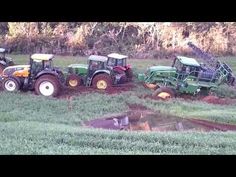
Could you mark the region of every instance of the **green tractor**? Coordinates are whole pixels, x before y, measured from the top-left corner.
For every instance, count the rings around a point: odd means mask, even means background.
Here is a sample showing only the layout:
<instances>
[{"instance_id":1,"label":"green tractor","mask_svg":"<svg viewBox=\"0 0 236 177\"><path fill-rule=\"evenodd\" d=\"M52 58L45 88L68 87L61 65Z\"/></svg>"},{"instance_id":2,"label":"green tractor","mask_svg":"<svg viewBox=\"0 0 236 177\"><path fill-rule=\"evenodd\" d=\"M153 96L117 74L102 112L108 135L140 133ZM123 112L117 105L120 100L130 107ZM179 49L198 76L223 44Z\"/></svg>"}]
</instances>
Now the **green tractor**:
<instances>
[{"instance_id":1,"label":"green tractor","mask_svg":"<svg viewBox=\"0 0 236 177\"><path fill-rule=\"evenodd\" d=\"M93 87L100 90L105 90L111 87L111 86L123 83L126 77L126 73L124 72L116 72L111 65L108 65L108 57L96 55L90 55L88 59L88 64L72 64L68 66L68 73L66 77L66 85L70 87L71 88L77 88L80 86Z\"/></svg>"},{"instance_id":2,"label":"green tractor","mask_svg":"<svg viewBox=\"0 0 236 177\"><path fill-rule=\"evenodd\" d=\"M139 74L138 79L143 82L144 82L145 86L155 90L153 95L164 99L174 97L178 94L187 94L194 95L201 94L208 95L212 91L222 84L234 85L235 78L233 75L232 70L225 62L217 61L214 67L208 67L204 64L200 64L193 58L186 57L180 56L176 56L173 62L172 66L153 66L149 68L145 74ZM201 50L201 56L203 53Z\"/></svg>"},{"instance_id":3,"label":"green tractor","mask_svg":"<svg viewBox=\"0 0 236 177\"><path fill-rule=\"evenodd\" d=\"M14 65L14 64L13 60L9 57L6 57L6 50L4 48L0 48L0 75L2 73L4 69L8 66L10 66Z\"/></svg>"},{"instance_id":4,"label":"green tractor","mask_svg":"<svg viewBox=\"0 0 236 177\"><path fill-rule=\"evenodd\" d=\"M32 56L31 54L29 65L18 65L6 67L3 71L1 77L2 84L3 88L7 91L12 92L20 90L35 90L36 94L47 96L57 96L59 93L61 88L65 82L64 74L57 68L53 67L53 61L54 55L50 54L33 54Z\"/></svg>"}]
</instances>

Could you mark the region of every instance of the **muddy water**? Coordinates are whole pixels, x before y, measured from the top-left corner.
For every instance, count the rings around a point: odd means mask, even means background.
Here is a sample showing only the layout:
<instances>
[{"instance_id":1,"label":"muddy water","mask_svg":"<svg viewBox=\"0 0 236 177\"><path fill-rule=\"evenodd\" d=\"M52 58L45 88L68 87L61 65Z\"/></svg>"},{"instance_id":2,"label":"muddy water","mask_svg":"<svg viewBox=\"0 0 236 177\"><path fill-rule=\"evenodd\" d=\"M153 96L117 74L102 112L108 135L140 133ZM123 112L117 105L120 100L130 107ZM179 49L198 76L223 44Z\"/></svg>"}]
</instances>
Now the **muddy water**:
<instances>
[{"instance_id":1,"label":"muddy water","mask_svg":"<svg viewBox=\"0 0 236 177\"><path fill-rule=\"evenodd\" d=\"M190 130L201 131L205 131L214 130L214 128L206 126L203 125L193 121L185 119L175 116L167 115L159 113L146 110L141 110L143 111L131 111L122 115L105 118L96 119L94 120L85 122L85 125L89 127L96 128L110 129L117 130L139 131L185 131ZM127 122L123 120L126 118L127 119L128 117L128 124L126 125L122 125L122 122Z\"/></svg>"}]
</instances>

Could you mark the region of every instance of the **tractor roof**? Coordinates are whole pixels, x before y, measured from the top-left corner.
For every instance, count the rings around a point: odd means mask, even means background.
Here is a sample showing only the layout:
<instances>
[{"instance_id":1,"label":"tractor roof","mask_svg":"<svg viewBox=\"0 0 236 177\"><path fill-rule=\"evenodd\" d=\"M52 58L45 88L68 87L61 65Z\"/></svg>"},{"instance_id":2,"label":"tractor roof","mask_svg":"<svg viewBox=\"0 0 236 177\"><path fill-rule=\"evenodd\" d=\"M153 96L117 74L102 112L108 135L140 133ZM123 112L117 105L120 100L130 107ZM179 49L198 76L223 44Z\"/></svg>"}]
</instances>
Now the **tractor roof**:
<instances>
[{"instance_id":1,"label":"tractor roof","mask_svg":"<svg viewBox=\"0 0 236 177\"><path fill-rule=\"evenodd\" d=\"M129 57L127 56L116 53L112 53L108 55L109 58L122 59Z\"/></svg>"},{"instance_id":2,"label":"tractor roof","mask_svg":"<svg viewBox=\"0 0 236 177\"><path fill-rule=\"evenodd\" d=\"M108 58L104 56L94 55L90 55L92 56L89 56L88 60L92 60L97 61L106 62Z\"/></svg>"},{"instance_id":3,"label":"tractor roof","mask_svg":"<svg viewBox=\"0 0 236 177\"><path fill-rule=\"evenodd\" d=\"M4 53L5 51L5 49L4 48L0 48L0 53Z\"/></svg>"},{"instance_id":4,"label":"tractor roof","mask_svg":"<svg viewBox=\"0 0 236 177\"><path fill-rule=\"evenodd\" d=\"M34 54L30 56L32 57L31 58L34 60L49 60L55 57L54 56L53 54Z\"/></svg>"},{"instance_id":5,"label":"tractor roof","mask_svg":"<svg viewBox=\"0 0 236 177\"><path fill-rule=\"evenodd\" d=\"M177 56L177 57L182 64L187 65L196 66L200 66L200 64L193 58L186 57L182 56Z\"/></svg>"}]
</instances>

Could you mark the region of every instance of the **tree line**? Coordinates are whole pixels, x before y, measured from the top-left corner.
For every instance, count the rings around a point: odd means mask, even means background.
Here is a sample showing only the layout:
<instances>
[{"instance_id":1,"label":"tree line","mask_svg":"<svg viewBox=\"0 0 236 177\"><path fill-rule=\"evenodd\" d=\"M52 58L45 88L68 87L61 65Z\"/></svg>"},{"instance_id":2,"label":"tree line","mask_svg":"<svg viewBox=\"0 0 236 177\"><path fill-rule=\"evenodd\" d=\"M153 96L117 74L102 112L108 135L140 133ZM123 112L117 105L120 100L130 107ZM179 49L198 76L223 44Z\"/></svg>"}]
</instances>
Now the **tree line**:
<instances>
[{"instance_id":1,"label":"tree line","mask_svg":"<svg viewBox=\"0 0 236 177\"><path fill-rule=\"evenodd\" d=\"M80 56L95 54L105 55L111 52L115 52L122 53L135 58L161 58L170 56L174 54L191 55L191 50L187 47L187 42L191 41L203 49L217 56L230 55L236 55L236 22L155 22L151 23L137 22L0 22L0 47L6 48L9 53L22 54L29 54L38 52L43 53L50 53L62 55L82 55Z\"/></svg>"}]
</instances>

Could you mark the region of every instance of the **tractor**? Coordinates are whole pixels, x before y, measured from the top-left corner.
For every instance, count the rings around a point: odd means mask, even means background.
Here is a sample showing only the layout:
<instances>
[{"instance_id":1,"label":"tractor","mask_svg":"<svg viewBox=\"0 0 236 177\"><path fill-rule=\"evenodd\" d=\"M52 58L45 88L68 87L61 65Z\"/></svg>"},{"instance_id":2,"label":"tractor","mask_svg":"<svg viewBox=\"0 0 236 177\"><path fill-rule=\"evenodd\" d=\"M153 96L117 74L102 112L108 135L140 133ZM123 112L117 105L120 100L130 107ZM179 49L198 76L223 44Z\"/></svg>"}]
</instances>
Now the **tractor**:
<instances>
[{"instance_id":1,"label":"tractor","mask_svg":"<svg viewBox=\"0 0 236 177\"><path fill-rule=\"evenodd\" d=\"M127 60L128 56L123 55L116 53L112 53L106 56L108 57L107 65L112 67L113 70L118 73L122 73L123 75L123 72L126 76L125 81L129 81L132 80L133 74L131 67L131 65L127 64Z\"/></svg>"},{"instance_id":2,"label":"tractor","mask_svg":"<svg viewBox=\"0 0 236 177\"><path fill-rule=\"evenodd\" d=\"M120 73L113 70L113 66L108 66L108 57L96 55L92 55L88 57L88 64L72 64L68 66L68 73L66 77L66 85L70 87L71 88L77 88L80 86L93 87L100 90L105 90L109 88L113 85L116 85L122 83L124 79L122 78L126 78L126 74L123 72Z\"/></svg>"},{"instance_id":3,"label":"tractor","mask_svg":"<svg viewBox=\"0 0 236 177\"><path fill-rule=\"evenodd\" d=\"M214 63L216 59L212 57L207 56L203 51L191 43L188 45L197 53L206 58L209 58L209 62L211 65L211 67L201 63L200 65L196 59L182 56L176 56L173 62L172 66L153 66L148 69L145 74L139 74L138 79L143 82L144 82L145 86L154 90L153 95L164 99L174 97L179 94L202 95L207 95L211 92L215 90L219 85L223 84L227 84L230 86L234 85L235 77L233 74L232 69L225 63L218 60Z\"/></svg>"},{"instance_id":4,"label":"tractor","mask_svg":"<svg viewBox=\"0 0 236 177\"><path fill-rule=\"evenodd\" d=\"M0 75L2 73L4 69L8 66L10 66L14 65L14 64L13 60L9 57L6 57L6 50L4 48L0 48Z\"/></svg>"},{"instance_id":5,"label":"tractor","mask_svg":"<svg viewBox=\"0 0 236 177\"><path fill-rule=\"evenodd\" d=\"M64 74L58 69L54 67L53 66L53 61L54 55L50 54L34 54L30 56L30 58L29 65L18 65L6 67L3 71L1 77L3 89L7 91L12 92L19 90L35 90L36 94L40 95L49 96L57 96L62 86L65 81Z\"/></svg>"}]
</instances>

